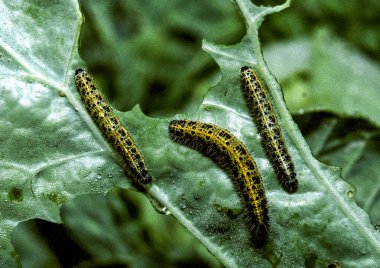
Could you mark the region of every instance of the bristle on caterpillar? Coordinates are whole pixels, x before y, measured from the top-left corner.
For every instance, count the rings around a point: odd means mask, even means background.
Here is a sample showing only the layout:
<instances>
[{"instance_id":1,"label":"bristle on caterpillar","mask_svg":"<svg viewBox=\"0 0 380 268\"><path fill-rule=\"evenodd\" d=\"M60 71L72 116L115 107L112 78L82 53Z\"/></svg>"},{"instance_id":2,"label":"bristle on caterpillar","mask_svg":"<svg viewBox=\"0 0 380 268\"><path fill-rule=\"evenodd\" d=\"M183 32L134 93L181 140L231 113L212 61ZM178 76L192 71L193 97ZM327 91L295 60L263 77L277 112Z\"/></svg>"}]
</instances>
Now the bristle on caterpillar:
<instances>
[{"instance_id":1,"label":"bristle on caterpillar","mask_svg":"<svg viewBox=\"0 0 380 268\"><path fill-rule=\"evenodd\" d=\"M271 103L269 95L259 79L252 69L247 66L241 67L241 85L242 91L249 109L257 124L258 130L260 134L262 143L266 153L276 173L278 180L283 188L288 192L292 193L296 191L298 187L298 182L296 178L296 174L294 165L286 145L279 125Z\"/></svg>"},{"instance_id":2,"label":"bristle on caterpillar","mask_svg":"<svg viewBox=\"0 0 380 268\"><path fill-rule=\"evenodd\" d=\"M234 136L226 130L212 124L198 122L187 120L173 120L169 126L169 136L176 142L197 150L210 158L231 175L235 187L238 191L245 208L245 212L247 216L247 222L251 229L253 236L253 243L257 246L262 246L267 239L269 224L269 219L267 201L261 177L258 171L256 164L245 146Z\"/></svg>"},{"instance_id":3,"label":"bristle on caterpillar","mask_svg":"<svg viewBox=\"0 0 380 268\"><path fill-rule=\"evenodd\" d=\"M114 112L101 93L96 87L90 76L82 69L77 69L75 72L75 83L88 112L89 112L93 120L106 138L123 160L123 167L127 174L129 176L133 179L135 183L139 183L146 184L152 181L152 177L148 172L148 170L142 155L136 144L125 127L121 123L119 119Z\"/></svg>"}]
</instances>

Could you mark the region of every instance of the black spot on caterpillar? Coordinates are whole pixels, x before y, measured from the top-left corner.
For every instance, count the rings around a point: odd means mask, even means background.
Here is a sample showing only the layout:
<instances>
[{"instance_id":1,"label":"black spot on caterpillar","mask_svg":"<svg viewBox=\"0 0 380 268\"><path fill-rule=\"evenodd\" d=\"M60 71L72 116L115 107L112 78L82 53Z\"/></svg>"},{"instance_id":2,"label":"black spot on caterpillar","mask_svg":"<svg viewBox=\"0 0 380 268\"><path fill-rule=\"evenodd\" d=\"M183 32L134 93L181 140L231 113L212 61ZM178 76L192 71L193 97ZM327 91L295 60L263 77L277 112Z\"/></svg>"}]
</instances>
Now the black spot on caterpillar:
<instances>
[{"instance_id":1,"label":"black spot on caterpillar","mask_svg":"<svg viewBox=\"0 0 380 268\"><path fill-rule=\"evenodd\" d=\"M169 135L174 141L199 151L205 155L211 158L221 167L228 171L233 179L233 183L238 192L245 207L249 225L254 236L253 242L256 246L260 246L264 244L267 238L269 223L269 219L267 201L261 177L258 171L256 164L245 146L234 136L226 130L212 124L198 122L187 120L173 120L169 126Z\"/></svg>"},{"instance_id":2,"label":"black spot on caterpillar","mask_svg":"<svg viewBox=\"0 0 380 268\"><path fill-rule=\"evenodd\" d=\"M275 170L278 179L283 188L288 192L292 193L296 191L298 187L298 182L296 178L295 168L283 138L282 133L273 109L270 98L266 90L254 72L250 67L246 66L241 68L241 85L242 91L249 109L253 117L255 118L261 138L263 146L270 161Z\"/></svg>"},{"instance_id":3,"label":"black spot on caterpillar","mask_svg":"<svg viewBox=\"0 0 380 268\"><path fill-rule=\"evenodd\" d=\"M92 81L91 77L82 69L77 69L75 72L75 82L78 90L85 105L93 120L106 138L124 162L123 167L129 176L133 179L135 183L139 183L146 184L152 181L152 177L148 172L148 170L142 155L126 128L121 123L118 117L114 113L112 109Z\"/></svg>"}]
</instances>

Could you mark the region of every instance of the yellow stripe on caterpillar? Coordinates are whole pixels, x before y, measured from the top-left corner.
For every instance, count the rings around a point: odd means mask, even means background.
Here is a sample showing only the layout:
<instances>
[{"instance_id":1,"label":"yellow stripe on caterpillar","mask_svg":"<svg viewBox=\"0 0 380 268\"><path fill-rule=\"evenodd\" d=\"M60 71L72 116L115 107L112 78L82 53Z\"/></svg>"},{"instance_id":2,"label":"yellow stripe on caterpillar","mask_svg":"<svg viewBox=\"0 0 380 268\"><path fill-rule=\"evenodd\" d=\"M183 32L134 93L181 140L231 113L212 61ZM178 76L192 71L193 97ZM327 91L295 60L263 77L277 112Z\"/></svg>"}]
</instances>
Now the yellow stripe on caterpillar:
<instances>
[{"instance_id":1,"label":"yellow stripe on caterpillar","mask_svg":"<svg viewBox=\"0 0 380 268\"><path fill-rule=\"evenodd\" d=\"M253 242L258 246L262 245L266 242L269 226L269 219L267 201L261 177L258 171L256 164L245 146L235 137L230 132L215 125L211 124L187 120L173 120L169 126L169 135L174 141L199 151L212 159L221 167L225 169L232 177L234 186L238 191L245 209L254 238Z\"/></svg>"},{"instance_id":2,"label":"yellow stripe on caterpillar","mask_svg":"<svg viewBox=\"0 0 380 268\"><path fill-rule=\"evenodd\" d=\"M273 109L269 95L259 79L252 69L247 66L241 67L241 85L242 91L249 109L256 122L263 146L268 157L276 173L278 179L281 185L287 192L292 193L296 191L298 187L298 183L296 176L295 168L282 134L280 127Z\"/></svg>"},{"instance_id":3,"label":"yellow stripe on caterpillar","mask_svg":"<svg viewBox=\"0 0 380 268\"><path fill-rule=\"evenodd\" d=\"M75 83L88 112L89 112L93 120L109 142L122 159L124 163L123 167L127 173L135 182L139 183L146 184L152 181L152 178L149 172L142 155L136 144L125 127L121 123L119 119L115 114L100 92L94 84L91 77L82 69L77 69L75 73Z\"/></svg>"}]
</instances>

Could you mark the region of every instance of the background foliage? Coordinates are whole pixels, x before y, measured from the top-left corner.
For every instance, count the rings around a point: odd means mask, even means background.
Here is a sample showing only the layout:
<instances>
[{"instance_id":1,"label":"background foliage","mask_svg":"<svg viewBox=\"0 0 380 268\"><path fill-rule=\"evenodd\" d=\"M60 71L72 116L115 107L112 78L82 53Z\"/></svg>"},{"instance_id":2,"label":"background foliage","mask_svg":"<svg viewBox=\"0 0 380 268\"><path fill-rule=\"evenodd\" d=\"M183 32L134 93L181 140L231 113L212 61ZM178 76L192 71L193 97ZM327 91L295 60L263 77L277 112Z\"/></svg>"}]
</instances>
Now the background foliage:
<instances>
[{"instance_id":1,"label":"background foliage","mask_svg":"<svg viewBox=\"0 0 380 268\"><path fill-rule=\"evenodd\" d=\"M271 70L283 86L287 105L317 158L326 164L343 167L342 175L356 187L355 200L369 214L372 224L380 224L380 183L378 162L380 148L378 127L380 123L379 112L376 102L379 98L379 30L379 26L376 21L380 8L378 1L310 1L293 1L291 7L280 13L267 17L260 30L266 60ZM245 32L243 20L229 1L132 1L81 1L82 10L86 18L81 39L81 55L111 101L120 110L129 110L138 103L146 114L162 117L196 110L209 87L217 83L220 77L219 67L201 48L201 40L205 39L220 44L233 44L241 40ZM85 195L65 204L60 212L66 225L58 225L38 220L32 220L21 224L15 229L13 242L24 263L35 263L37 259L61 265L88 264L104 265L132 263L137 266L148 267L158 263L166 267L190 266L217 267L222 266L200 243L172 218L157 214L145 198L130 191L115 189L104 197L100 195ZM95 217L99 225L91 229L95 234L82 232L88 217ZM316 256L310 255L305 262L305 266L312 267ZM101 241L89 241L97 232L105 235ZM9 199L22 199L16 189L9 194ZM275 5L277 1L260 1L266 5ZM24 243L25 238L37 242L29 245ZM90 211L93 207L97 208L96 214Z\"/></svg>"}]
</instances>

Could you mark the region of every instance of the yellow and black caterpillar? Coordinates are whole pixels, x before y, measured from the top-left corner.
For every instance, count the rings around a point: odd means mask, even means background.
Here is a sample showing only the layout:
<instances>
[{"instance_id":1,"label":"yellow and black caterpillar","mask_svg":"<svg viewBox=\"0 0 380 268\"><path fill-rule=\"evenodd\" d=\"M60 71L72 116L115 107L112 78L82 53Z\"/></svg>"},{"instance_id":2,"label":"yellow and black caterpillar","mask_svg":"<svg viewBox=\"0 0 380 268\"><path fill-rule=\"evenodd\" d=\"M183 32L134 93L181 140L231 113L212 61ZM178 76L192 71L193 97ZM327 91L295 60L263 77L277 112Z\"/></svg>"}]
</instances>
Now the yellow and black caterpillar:
<instances>
[{"instance_id":1,"label":"yellow and black caterpillar","mask_svg":"<svg viewBox=\"0 0 380 268\"><path fill-rule=\"evenodd\" d=\"M247 149L239 140L226 130L212 124L198 122L187 120L173 120L169 126L169 135L174 141L199 151L212 159L221 167L226 169L233 179L233 184L238 191L246 210L249 221L248 223L254 235L254 244L261 246L266 241L269 227L269 218L267 201L261 177L254 161Z\"/></svg>"},{"instance_id":2,"label":"yellow and black caterpillar","mask_svg":"<svg viewBox=\"0 0 380 268\"><path fill-rule=\"evenodd\" d=\"M152 178L148 171L146 164L140 151L125 127L121 123L118 117L114 113L111 107L106 101L99 90L95 86L90 76L82 69L77 69L75 72L75 83L85 105L93 120L106 138L124 161L123 168L134 181L138 183L146 184L152 181Z\"/></svg>"},{"instance_id":3,"label":"yellow and black caterpillar","mask_svg":"<svg viewBox=\"0 0 380 268\"><path fill-rule=\"evenodd\" d=\"M298 187L298 182L296 178L296 174L294 165L283 138L282 133L273 109L270 98L266 90L254 72L250 67L246 66L241 68L241 85L242 91L249 109L257 124L258 130L260 134L263 146L270 161L275 170L278 179L283 188L288 192L292 193L296 191Z\"/></svg>"}]
</instances>

